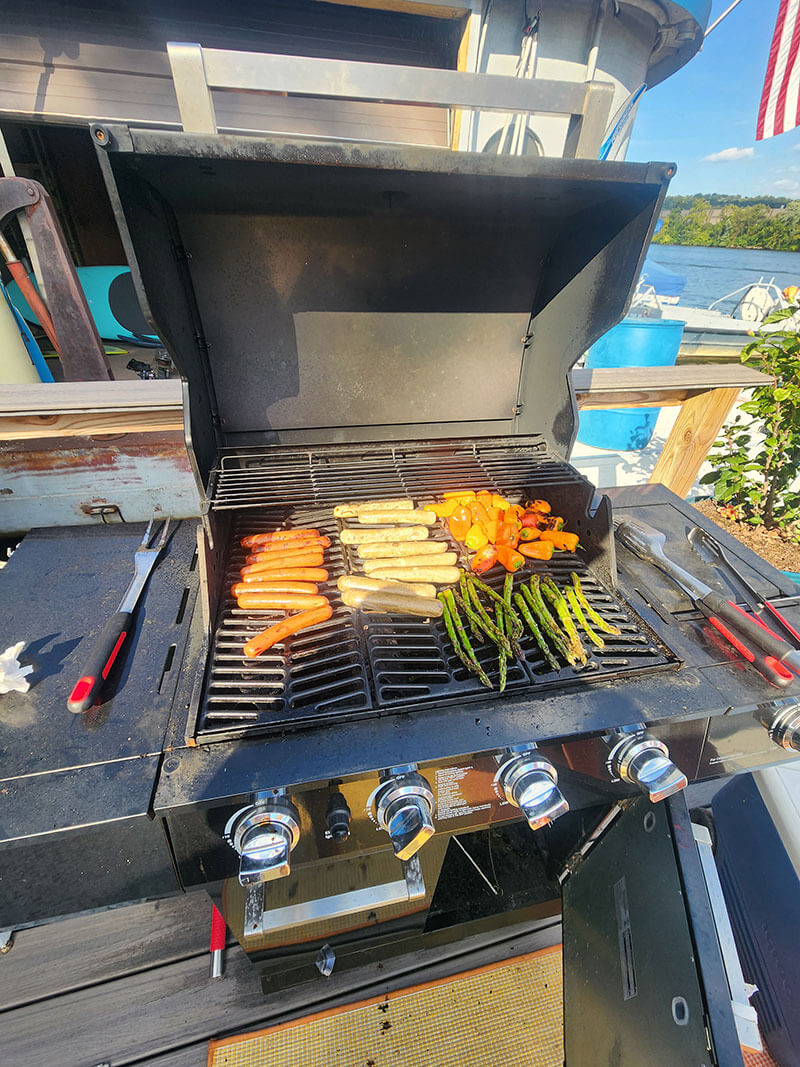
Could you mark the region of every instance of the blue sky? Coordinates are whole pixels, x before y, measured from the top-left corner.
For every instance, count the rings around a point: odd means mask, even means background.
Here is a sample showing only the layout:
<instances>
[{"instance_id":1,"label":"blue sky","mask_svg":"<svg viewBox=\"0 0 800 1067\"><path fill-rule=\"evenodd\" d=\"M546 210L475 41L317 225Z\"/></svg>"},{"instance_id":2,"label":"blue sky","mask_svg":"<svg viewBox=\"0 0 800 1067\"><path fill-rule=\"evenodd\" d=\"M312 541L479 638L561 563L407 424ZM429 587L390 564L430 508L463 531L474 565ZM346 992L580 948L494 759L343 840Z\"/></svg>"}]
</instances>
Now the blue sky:
<instances>
[{"instance_id":1,"label":"blue sky","mask_svg":"<svg viewBox=\"0 0 800 1067\"><path fill-rule=\"evenodd\" d=\"M627 156L629 160L676 161L679 169L670 186L670 193L683 194L716 192L749 195L768 194L800 198L800 128L760 142L754 140L758 110L779 0L744 0L712 33L700 52L681 70L661 84L646 92L641 100ZM729 6L730 0L714 0L709 24ZM716 161L706 158L733 148L740 150Z\"/></svg>"}]
</instances>

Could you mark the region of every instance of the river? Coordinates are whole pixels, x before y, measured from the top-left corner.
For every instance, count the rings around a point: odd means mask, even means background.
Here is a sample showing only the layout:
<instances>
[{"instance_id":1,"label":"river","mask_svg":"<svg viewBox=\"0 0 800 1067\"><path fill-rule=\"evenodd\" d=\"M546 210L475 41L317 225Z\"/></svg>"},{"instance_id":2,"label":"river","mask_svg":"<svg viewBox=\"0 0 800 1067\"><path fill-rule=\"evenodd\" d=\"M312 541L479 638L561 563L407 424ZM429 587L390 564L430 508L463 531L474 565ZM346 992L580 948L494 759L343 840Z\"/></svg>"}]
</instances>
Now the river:
<instances>
[{"instance_id":1,"label":"river","mask_svg":"<svg viewBox=\"0 0 800 1067\"><path fill-rule=\"evenodd\" d=\"M685 276L688 282L680 298L681 305L706 308L712 302L742 286L755 283L762 277L768 282L772 277L781 289L788 285L800 283L800 253L694 246L652 245L648 253L649 259ZM730 310L729 305L720 310Z\"/></svg>"}]
</instances>

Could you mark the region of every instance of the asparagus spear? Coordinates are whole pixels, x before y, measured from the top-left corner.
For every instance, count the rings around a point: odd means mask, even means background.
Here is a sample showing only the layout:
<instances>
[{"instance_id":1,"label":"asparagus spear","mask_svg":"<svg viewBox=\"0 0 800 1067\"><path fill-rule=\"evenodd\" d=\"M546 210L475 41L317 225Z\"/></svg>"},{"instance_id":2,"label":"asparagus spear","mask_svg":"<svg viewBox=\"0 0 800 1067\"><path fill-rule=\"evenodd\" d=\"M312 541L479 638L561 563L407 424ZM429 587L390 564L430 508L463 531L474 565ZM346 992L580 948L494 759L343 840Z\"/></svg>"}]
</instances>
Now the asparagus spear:
<instances>
[{"instance_id":1,"label":"asparagus spear","mask_svg":"<svg viewBox=\"0 0 800 1067\"><path fill-rule=\"evenodd\" d=\"M538 646L552 670L559 670L560 666L552 653L531 612L522 595L518 593L515 596L515 601L518 609L531 631Z\"/></svg>"},{"instance_id":2,"label":"asparagus spear","mask_svg":"<svg viewBox=\"0 0 800 1067\"><path fill-rule=\"evenodd\" d=\"M567 602L556 584L551 578L547 577L541 582L542 592L556 610L560 621L568 636L570 646L573 652L579 659L582 665L586 663L588 658L570 614Z\"/></svg>"},{"instance_id":3,"label":"asparagus spear","mask_svg":"<svg viewBox=\"0 0 800 1067\"><path fill-rule=\"evenodd\" d=\"M479 590L487 595L493 601L500 604L509 615L515 628L518 628L518 632L522 634L522 621L514 608L507 603L502 596L498 594L488 585L474 575L470 575L468 579L469 585Z\"/></svg>"},{"instance_id":4,"label":"asparagus spear","mask_svg":"<svg viewBox=\"0 0 800 1067\"><path fill-rule=\"evenodd\" d=\"M544 634L555 648L557 653L571 665L575 665L577 660L560 628L553 618L545 604L541 592L539 576L535 575L532 579L530 588L524 585L521 586L522 593L536 619L543 629Z\"/></svg>"},{"instance_id":5,"label":"asparagus spear","mask_svg":"<svg viewBox=\"0 0 800 1067\"><path fill-rule=\"evenodd\" d=\"M499 647L498 652L499 680L499 691L503 692L506 686L507 676L507 657L503 649ZM496 624L500 632L504 632L504 609L499 605L495 605Z\"/></svg>"},{"instance_id":6,"label":"asparagus spear","mask_svg":"<svg viewBox=\"0 0 800 1067\"><path fill-rule=\"evenodd\" d=\"M488 635L505 653L509 658L512 654L511 645L504 633L500 631L492 620L481 602L477 591L469 580L466 586L481 627Z\"/></svg>"},{"instance_id":7,"label":"asparagus spear","mask_svg":"<svg viewBox=\"0 0 800 1067\"><path fill-rule=\"evenodd\" d=\"M453 593L456 604L464 614L468 621L473 640L479 643L484 643L484 633L478 624L478 620L473 609L467 598L458 590L453 589Z\"/></svg>"},{"instance_id":8,"label":"asparagus spear","mask_svg":"<svg viewBox=\"0 0 800 1067\"><path fill-rule=\"evenodd\" d=\"M578 623L582 628L588 638L595 647L602 649L606 646L603 639L597 635L590 625L585 616L577 597L575 590L568 586L565 590L566 597Z\"/></svg>"},{"instance_id":9,"label":"asparagus spear","mask_svg":"<svg viewBox=\"0 0 800 1067\"><path fill-rule=\"evenodd\" d=\"M518 659L525 660L525 655L520 643L520 639L524 631L523 621L513 607L512 597L513 587L513 575L510 571L505 577L503 591L503 599L504 605L503 610L506 621L506 630L514 652Z\"/></svg>"},{"instance_id":10,"label":"asparagus spear","mask_svg":"<svg viewBox=\"0 0 800 1067\"><path fill-rule=\"evenodd\" d=\"M492 683L479 663L471 646L457 610L452 590L447 590L437 594L443 606L443 617L448 634L454 649L459 658L468 669L477 675L482 684L489 688L493 688Z\"/></svg>"},{"instance_id":11,"label":"asparagus spear","mask_svg":"<svg viewBox=\"0 0 800 1067\"><path fill-rule=\"evenodd\" d=\"M621 632L618 628L605 621L589 603L583 591L579 577L576 572L572 572L571 577L576 595L585 613L592 622L603 631L612 635L619 635Z\"/></svg>"}]
</instances>

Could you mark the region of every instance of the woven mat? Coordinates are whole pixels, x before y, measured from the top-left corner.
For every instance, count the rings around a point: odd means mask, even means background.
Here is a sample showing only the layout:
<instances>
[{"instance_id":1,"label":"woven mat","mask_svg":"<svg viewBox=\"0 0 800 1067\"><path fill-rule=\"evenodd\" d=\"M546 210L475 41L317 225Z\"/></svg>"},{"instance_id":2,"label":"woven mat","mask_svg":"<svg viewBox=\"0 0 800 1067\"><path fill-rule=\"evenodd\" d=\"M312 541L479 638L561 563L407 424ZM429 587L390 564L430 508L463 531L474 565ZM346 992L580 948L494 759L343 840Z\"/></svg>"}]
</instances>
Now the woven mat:
<instances>
[{"instance_id":1,"label":"woven mat","mask_svg":"<svg viewBox=\"0 0 800 1067\"><path fill-rule=\"evenodd\" d=\"M462 1067L494 1067L505 1062L520 1067L560 1067L563 1063L561 946L554 947L506 962L311 1016L260 1031L210 1042L208 1065L212 1067L328 1067Z\"/></svg>"}]
</instances>

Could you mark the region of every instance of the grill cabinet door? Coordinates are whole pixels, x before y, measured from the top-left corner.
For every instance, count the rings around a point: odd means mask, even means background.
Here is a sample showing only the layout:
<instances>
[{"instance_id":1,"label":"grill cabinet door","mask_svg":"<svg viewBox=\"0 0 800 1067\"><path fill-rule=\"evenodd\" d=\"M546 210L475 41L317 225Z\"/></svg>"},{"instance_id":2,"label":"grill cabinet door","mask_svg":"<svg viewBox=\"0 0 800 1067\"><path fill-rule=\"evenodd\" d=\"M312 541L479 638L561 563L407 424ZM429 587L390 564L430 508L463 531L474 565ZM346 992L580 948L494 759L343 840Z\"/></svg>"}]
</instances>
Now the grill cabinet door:
<instances>
[{"instance_id":1,"label":"grill cabinet door","mask_svg":"<svg viewBox=\"0 0 800 1067\"><path fill-rule=\"evenodd\" d=\"M563 884L564 1023L566 1067L643 1067L704 1067L742 1063L712 917L701 875L691 862L699 860L691 833L685 801L681 795L653 806L646 798L637 799L623 812Z\"/></svg>"}]
</instances>

